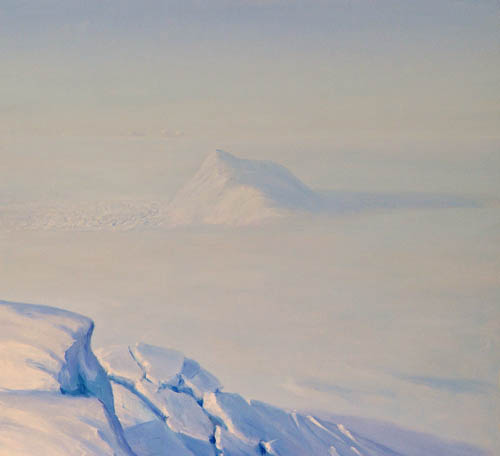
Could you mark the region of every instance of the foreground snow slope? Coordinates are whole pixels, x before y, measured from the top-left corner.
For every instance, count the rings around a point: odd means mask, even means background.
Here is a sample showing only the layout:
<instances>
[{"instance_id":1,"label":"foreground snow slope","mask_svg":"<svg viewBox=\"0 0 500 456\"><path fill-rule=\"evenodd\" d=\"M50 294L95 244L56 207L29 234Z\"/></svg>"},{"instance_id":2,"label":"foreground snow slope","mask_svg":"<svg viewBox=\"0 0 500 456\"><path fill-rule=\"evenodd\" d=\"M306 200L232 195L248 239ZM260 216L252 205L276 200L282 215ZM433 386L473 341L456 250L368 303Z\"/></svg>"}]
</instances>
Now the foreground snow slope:
<instances>
[{"instance_id":1,"label":"foreground snow slope","mask_svg":"<svg viewBox=\"0 0 500 456\"><path fill-rule=\"evenodd\" d=\"M99 350L97 359L89 345L94 324L85 317L58 309L0 301L0 455L134 455L141 456L164 455L189 456L302 455L374 456L405 455L404 451L395 451L380 442L378 436L369 438L343 425L309 415L286 411L258 401L249 401L236 394L223 392L220 382L196 362L175 351L140 343L129 346L115 346ZM448 452L449 456L481 453Z\"/></svg>"},{"instance_id":2,"label":"foreground snow slope","mask_svg":"<svg viewBox=\"0 0 500 456\"><path fill-rule=\"evenodd\" d=\"M123 431L115 413L111 386L105 372L89 347L94 324L90 319L73 313L53 308L0 301L0 421L0 455L39 455L42 448L44 454L59 455L75 454L82 455L128 455L133 454L123 437Z\"/></svg>"}]
</instances>

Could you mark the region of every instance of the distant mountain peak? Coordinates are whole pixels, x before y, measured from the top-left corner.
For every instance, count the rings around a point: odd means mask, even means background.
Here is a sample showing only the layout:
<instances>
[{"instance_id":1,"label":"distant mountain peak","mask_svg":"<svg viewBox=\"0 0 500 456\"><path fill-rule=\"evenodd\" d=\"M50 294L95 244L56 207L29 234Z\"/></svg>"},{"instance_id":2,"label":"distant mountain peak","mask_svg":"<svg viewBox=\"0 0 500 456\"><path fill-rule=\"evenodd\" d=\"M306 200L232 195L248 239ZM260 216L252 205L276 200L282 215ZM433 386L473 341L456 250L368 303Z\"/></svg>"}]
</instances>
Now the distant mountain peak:
<instances>
[{"instance_id":1,"label":"distant mountain peak","mask_svg":"<svg viewBox=\"0 0 500 456\"><path fill-rule=\"evenodd\" d=\"M196 174L184 185L171 202L169 209L169 214L174 224L190 224L194 223L230 225L247 225L260 223L270 218L286 215L296 211L310 211L318 206L319 196L296 177L284 166L270 161L243 159L218 149L207 156Z\"/></svg>"}]
</instances>

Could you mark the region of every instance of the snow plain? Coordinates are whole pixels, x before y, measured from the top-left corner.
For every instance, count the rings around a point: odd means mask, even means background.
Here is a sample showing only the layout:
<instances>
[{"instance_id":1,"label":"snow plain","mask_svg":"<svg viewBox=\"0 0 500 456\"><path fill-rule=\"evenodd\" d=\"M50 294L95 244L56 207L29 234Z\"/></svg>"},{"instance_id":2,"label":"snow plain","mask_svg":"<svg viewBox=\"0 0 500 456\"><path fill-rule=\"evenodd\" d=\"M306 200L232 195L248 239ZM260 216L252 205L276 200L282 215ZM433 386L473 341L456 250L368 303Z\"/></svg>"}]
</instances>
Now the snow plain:
<instances>
[{"instance_id":1,"label":"snow plain","mask_svg":"<svg viewBox=\"0 0 500 456\"><path fill-rule=\"evenodd\" d=\"M356 201L358 209L335 216L323 213L276 218L275 222L255 227L181 226L170 228L135 225L133 229L44 229L0 230L0 282L4 299L53 305L88 315L98 323L94 345L126 344L141 340L153 345L178 348L219 375L226 389L285 408L312 409L314 417L326 412L369 417L394 422L417 431L435 433L446 439L462 440L495 451L498 446L498 310L497 305L499 212L495 206L454 205L433 207L403 203L408 193L391 191L383 185L377 194L358 184L353 192L336 191L350 205ZM162 170L145 170L140 185L134 184L136 164L145 162L142 154L134 163L130 153L120 148L120 155L89 160L88 168L77 162L74 170L37 167L26 191L24 202L4 197L3 212L23 206L49 185L41 177L58 176L54 195L38 198L37 205L78 209L101 199L79 193L87 181L122 214L122 202L144 207L142 202L159 201L164 208L177 189L195 174L203 154L191 158L191 165L172 169L164 180L171 190L162 193L159 183ZM123 182L99 183L94 163L116 169ZM23 166L32 166L33 161L13 159L21 176L28 176ZM1 188L16 189L17 181L5 174ZM63 201L52 197L65 188L76 192ZM443 185L428 189L437 195L454 187ZM149 182L159 187L146 196L144 189ZM462 175L465 183L472 168L467 166ZM404 187L416 195L416 185ZM394 169L386 169L387 176L396 176ZM161 161L162 145L154 159ZM295 166L296 175L302 175L302 168Z\"/></svg>"}]
</instances>

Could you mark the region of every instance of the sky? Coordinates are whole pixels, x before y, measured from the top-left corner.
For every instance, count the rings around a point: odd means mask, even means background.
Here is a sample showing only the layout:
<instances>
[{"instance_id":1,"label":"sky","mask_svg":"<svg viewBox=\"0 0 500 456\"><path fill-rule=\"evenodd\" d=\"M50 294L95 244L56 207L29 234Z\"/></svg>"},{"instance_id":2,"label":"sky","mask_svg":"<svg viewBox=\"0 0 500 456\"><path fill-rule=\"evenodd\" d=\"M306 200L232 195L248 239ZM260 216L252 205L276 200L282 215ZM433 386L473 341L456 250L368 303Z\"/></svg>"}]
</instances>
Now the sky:
<instances>
[{"instance_id":1,"label":"sky","mask_svg":"<svg viewBox=\"0 0 500 456\"><path fill-rule=\"evenodd\" d=\"M389 137L393 139L498 139L499 46L498 3L494 0L441 0L437 1L357 0L213 0L149 0L144 2L107 0L75 1L42 0L37 2L1 0L0 9L0 32L2 65L0 122L3 133L18 135L139 135L175 137L182 135L223 139L275 138L350 141L355 135L361 143Z\"/></svg>"},{"instance_id":2,"label":"sky","mask_svg":"<svg viewBox=\"0 0 500 456\"><path fill-rule=\"evenodd\" d=\"M211 0L87 0L0 0L0 207L58 201L139 200L168 201L213 149L220 148L241 157L279 161L313 189L355 192L397 198L413 192L472 197L483 203L482 207L427 210L369 211L331 218L319 217L259 228L235 230L207 228L151 232L114 232L0 231L0 299L60 306L96 319L95 347L112 343L148 342L175 348L200 361L231 390L281 406L388 420L409 428L461 440L499 451L500 293L500 178L500 9L497 0Z\"/></svg>"}]
</instances>

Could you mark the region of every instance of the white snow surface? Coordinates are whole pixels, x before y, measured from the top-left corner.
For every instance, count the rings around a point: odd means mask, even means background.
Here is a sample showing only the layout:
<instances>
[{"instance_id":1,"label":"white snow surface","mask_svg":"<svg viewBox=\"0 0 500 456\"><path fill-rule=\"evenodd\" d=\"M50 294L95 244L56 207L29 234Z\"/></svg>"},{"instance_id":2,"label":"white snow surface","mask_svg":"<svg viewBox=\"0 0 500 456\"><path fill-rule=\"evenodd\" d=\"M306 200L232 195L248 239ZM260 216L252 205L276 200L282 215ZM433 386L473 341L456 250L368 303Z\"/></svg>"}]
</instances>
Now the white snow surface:
<instances>
[{"instance_id":1,"label":"white snow surface","mask_svg":"<svg viewBox=\"0 0 500 456\"><path fill-rule=\"evenodd\" d=\"M235 226L257 224L269 218L286 215L293 211L309 211L318 208L320 197L310 189L282 165L269 161L241 159L218 149L207 157L194 177L179 191L170 204L168 210L171 223L176 224L197 224L195 223L230 225Z\"/></svg>"},{"instance_id":2,"label":"white snow surface","mask_svg":"<svg viewBox=\"0 0 500 456\"><path fill-rule=\"evenodd\" d=\"M197 363L176 351L140 343L129 346L113 346L97 351L97 358L91 349L92 321L80 315L53 308L0 301L0 366L0 455L17 456L39 454L64 455L127 455L147 456L158 455L195 456L297 455L382 456L404 455L339 423L284 410L258 401L247 400L237 394L223 392L219 381Z\"/></svg>"},{"instance_id":3,"label":"white snow surface","mask_svg":"<svg viewBox=\"0 0 500 456\"><path fill-rule=\"evenodd\" d=\"M49 455L53 456L82 455L124 455L128 454L118 443L102 405L96 398L80 396L74 397L58 393L40 392L5 392L0 394L0 456Z\"/></svg>"},{"instance_id":4,"label":"white snow surface","mask_svg":"<svg viewBox=\"0 0 500 456\"><path fill-rule=\"evenodd\" d=\"M114 402L111 386L106 374L91 349L90 344L94 324L89 318L55 308L0 301L0 454L9 456L42 454L61 455L133 455L123 436L123 431L114 411Z\"/></svg>"}]
</instances>

